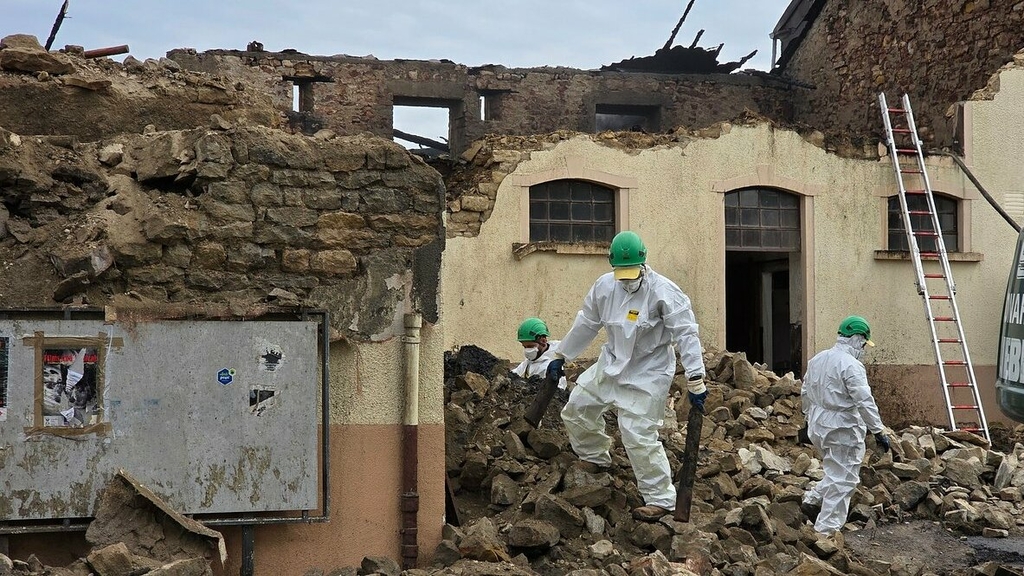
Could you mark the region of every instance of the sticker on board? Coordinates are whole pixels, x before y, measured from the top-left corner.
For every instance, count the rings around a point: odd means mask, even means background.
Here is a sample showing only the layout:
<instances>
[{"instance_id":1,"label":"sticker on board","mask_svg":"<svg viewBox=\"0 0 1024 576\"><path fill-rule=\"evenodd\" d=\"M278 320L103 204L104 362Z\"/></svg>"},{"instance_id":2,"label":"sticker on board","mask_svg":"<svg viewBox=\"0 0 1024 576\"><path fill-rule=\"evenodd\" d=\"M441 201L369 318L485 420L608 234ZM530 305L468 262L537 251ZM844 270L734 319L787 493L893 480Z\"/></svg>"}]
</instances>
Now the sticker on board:
<instances>
[{"instance_id":1,"label":"sticker on board","mask_svg":"<svg viewBox=\"0 0 1024 576\"><path fill-rule=\"evenodd\" d=\"M217 372L217 379L220 384L225 385L232 383L236 371L233 369L224 368Z\"/></svg>"}]
</instances>

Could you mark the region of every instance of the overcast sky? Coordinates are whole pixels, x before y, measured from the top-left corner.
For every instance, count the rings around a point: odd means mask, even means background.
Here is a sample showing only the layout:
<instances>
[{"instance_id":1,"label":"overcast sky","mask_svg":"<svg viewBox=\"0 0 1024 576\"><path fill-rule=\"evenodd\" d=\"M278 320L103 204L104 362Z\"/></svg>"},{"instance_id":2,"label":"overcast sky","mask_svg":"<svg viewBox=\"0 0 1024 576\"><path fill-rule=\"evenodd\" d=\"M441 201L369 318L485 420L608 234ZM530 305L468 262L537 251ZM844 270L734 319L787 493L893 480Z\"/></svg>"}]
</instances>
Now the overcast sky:
<instances>
[{"instance_id":1,"label":"overcast sky","mask_svg":"<svg viewBox=\"0 0 1024 576\"><path fill-rule=\"evenodd\" d=\"M557 65L590 70L632 56L650 55L664 44L686 5L686 0L428 0L308 0L301 2L278 0L177 0L173 2L152 0L70 0L68 15L53 45L53 49L72 43L89 49L126 44L137 59L156 58L177 47L243 49L252 39L262 42L268 51L290 48L314 55L372 55L382 59L447 59L466 65L499 64L514 67ZM689 45L700 28L705 30L699 45L710 48L725 43L719 61L734 61L756 49L759 53L743 67L768 70L773 53L769 34L791 0L697 0L676 39L676 44ZM63 0L4 0L0 34L31 33L44 43ZM396 128L407 124L396 110ZM428 130L423 135L437 137Z\"/></svg>"}]
</instances>

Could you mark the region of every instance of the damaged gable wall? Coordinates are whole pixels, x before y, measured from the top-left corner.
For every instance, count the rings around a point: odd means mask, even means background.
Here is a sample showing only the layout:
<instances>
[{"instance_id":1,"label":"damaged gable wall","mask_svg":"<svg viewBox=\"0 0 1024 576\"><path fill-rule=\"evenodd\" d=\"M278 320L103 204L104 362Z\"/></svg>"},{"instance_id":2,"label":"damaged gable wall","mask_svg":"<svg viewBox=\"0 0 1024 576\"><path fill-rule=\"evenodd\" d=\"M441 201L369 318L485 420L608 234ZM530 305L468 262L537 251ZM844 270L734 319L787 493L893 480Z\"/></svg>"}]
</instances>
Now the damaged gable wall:
<instances>
[{"instance_id":1,"label":"damaged gable wall","mask_svg":"<svg viewBox=\"0 0 1024 576\"><path fill-rule=\"evenodd\" d=\"M974 91L985 86L987 79L1024 47L1024 10L1018 0L874 0L868 1L822 0L823 8L793 52L783 56L781 75L814 85L816 89L792 93L796 120L826 130L830 136L880 138L882 127L876 96L884 90L891 104L908 92L926 146L949 147L957 137L957 121L951 114L951 104L968 99Z\"/></svg>"},{"instance_id":2,"label":"damaged gable wall","mask_svg":"<svg viewBox=\"0 0 1024 576\"><path fill-rule=\"evenodd\" d=\"M775 118L785 118L787 85L769 78L739 74L656 74L586 71L564 68L511 69L495 65L473 68L447 61L382 60L344 56L321 57L298 53L246 52L216 49L200 53L182 48L169 52L169 57L186 69L243 78L275 96L275 104L284 111L292 108L291 82L306 83L313 92L312 128L329 128L339 133L369 132L391 138L393 104L413 104L446 107L450 110L450 145L459 154L471 142L487 134L531 135L559 130L594 131L596 110L599 105L647 108L656 118L659 131L670 131L679 126L699 128L751 112ZM297 122L309 122L310 118L296 118ZM436 139L439 135L420 135ZM481 105L486 109L481 120Z\"/></svg>"}]
</instances>

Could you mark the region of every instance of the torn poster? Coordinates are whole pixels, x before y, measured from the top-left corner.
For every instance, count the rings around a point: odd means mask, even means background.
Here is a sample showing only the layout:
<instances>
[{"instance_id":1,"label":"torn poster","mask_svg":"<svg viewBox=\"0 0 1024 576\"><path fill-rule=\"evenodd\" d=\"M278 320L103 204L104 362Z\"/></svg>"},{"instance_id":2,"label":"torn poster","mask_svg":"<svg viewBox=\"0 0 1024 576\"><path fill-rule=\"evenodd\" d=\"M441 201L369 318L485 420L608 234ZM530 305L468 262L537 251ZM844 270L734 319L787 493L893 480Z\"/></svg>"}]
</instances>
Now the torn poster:
<instances>
[{"instance_id":1,"label":"torn poster","mask_svg":"<svg viewBox=\"0 0 1024 576\"><path fill-rule=\"evenodd\" d=\"M265 371L272 372L277 371L284 361L284 354L281 346L274 344L266 344L262 349L259 356L260 362L260 368Z\"/></svg>"},{"instance_id":2,"label":"torn poster","mask_svg":"<svg viewBox=\"0 0 1024 576\"><path fill-rule=\"evenodd\" d=\"M98 356L96 348L68 349L48 349L43 350L43 362L42 373L43 387L42 410L45 427L79 427L98 423L100 418L100 401L97 388L97 364Z\"/></svg>"},{"instance_id":3,"label":"torn poster","mask_svg":"<svg viewBox=\"0 0 1024 576\"><path fill-rule=\"evenodd\" d=\"M265 386L254 386L250 389L249 402L250 410L251 414L258 416L262 415L264 411L272 407L276 404L275 391L273 388Z\"/></svg>"}]
</instances>

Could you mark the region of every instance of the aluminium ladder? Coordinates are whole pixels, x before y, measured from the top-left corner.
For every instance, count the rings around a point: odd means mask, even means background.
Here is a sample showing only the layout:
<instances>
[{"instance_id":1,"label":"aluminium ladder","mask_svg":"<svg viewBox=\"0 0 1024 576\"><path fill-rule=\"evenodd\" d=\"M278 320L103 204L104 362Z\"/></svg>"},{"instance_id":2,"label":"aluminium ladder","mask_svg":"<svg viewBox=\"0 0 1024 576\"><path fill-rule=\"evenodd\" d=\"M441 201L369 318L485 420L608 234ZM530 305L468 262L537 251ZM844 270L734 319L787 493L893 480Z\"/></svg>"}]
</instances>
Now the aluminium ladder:
<instances>
[{"instance_id":1,"label":"aluminium ladder","mask_svg":"<svg viewBox=\"0 0 1024 576\"><path fill-rule=\"evenodd\" d=\"M889 108L884 93L879 93L879 105L883 118L886 142L895 173L903 222L915 271L917 289L923 300L951 429L970 431L990 440L988 427L956 300L956 289L952 274L930 183L926 170L923 151L908 95L903 94L902 107ZM939 266L937 271L924 271L926 259L929 267Z\"/></svg>"}]
</instances>

